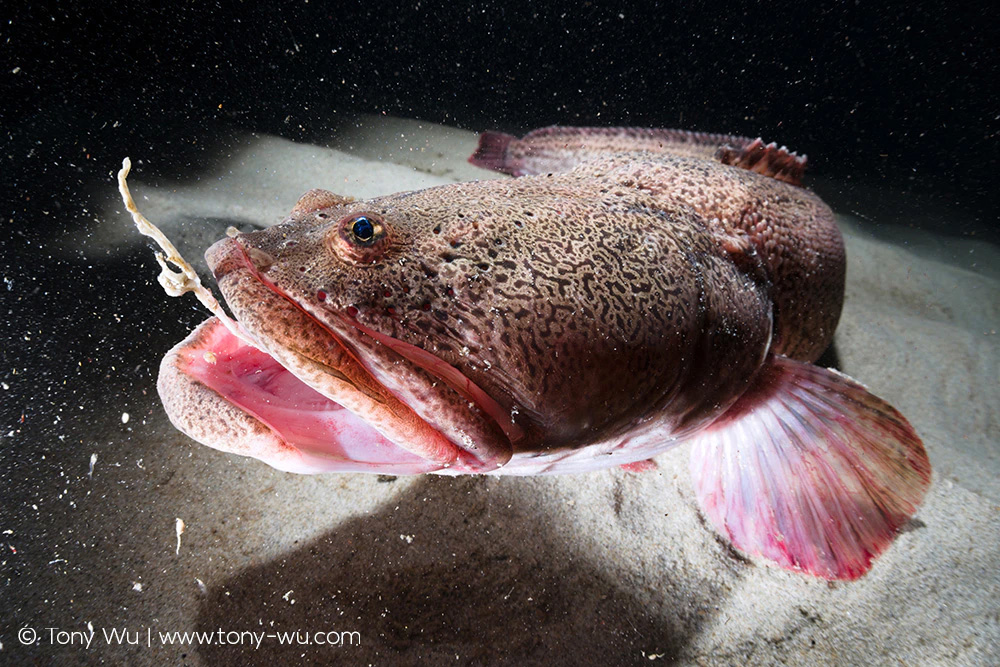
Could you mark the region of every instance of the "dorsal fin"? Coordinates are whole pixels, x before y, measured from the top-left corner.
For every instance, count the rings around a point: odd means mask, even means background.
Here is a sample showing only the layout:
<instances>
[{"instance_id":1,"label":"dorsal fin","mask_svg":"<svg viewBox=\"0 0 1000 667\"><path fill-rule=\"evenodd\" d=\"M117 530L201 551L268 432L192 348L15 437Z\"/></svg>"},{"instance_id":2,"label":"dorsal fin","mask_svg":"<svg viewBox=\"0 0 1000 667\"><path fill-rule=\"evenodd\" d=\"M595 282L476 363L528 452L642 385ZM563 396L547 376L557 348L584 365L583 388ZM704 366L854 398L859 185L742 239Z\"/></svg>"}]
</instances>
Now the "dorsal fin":
<instances>
[{"instance_id":1,"label":"dorsal fin","mask_svg":"<svg viewBox=\"0 0 1000 667\"><path fill-rule=\"evenodd\" d=\"M728 145L720 147L715 156L722 163L756 172L795 185L801 185L803 176L807 163L807 157L788 150L785 146L779 147L773 142L765 145L761 138L757 138L743 147L737 148Z\"/></svg>"}]
</instances>

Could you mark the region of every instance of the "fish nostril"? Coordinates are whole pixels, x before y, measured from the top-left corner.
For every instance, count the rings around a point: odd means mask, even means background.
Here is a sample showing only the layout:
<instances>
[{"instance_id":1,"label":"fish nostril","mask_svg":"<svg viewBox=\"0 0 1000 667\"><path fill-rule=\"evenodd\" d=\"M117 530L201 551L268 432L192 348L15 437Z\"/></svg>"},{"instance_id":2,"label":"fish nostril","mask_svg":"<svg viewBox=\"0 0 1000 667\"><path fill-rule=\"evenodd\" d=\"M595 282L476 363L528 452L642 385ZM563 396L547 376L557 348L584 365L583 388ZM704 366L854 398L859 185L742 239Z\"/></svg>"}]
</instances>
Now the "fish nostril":
<instances>
[{"instance_id":1,"label":"fish nostril","mask_svg":"<svg viewBox=\"0 0 1000 667\"><path fill-rule=\"evenodd\" d=\"M266 252L256 248L248 247L246 251L247 256L251 261L256 269L260 271L267 271L275 262L274 258Z\"/></svg>"}]
</instances>

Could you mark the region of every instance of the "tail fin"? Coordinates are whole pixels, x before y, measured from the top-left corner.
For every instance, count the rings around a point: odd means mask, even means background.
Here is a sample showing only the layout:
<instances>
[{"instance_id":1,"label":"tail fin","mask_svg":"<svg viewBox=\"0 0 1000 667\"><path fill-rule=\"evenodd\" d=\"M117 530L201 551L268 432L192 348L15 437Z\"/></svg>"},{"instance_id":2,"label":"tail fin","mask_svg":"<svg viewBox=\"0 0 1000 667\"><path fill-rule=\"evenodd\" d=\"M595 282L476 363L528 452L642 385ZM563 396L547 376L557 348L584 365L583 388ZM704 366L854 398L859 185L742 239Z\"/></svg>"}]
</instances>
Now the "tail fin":
<instances>
[{"instance_id":1,"label":"tail fin","mask_svg":"<svg viewBox=\"0 0 1000 667\"><path fill-rule=\"evenodd\" d=\"M509 144L518 139L509 134L491 131L485 131L479 137L479 144L476 150L468 159L471 164L494 171L514 175L512 168L507 163L507 151Z\"/></svg>"},{"instance_id":2,"label":"tail fin","mask_svg":"<svg viewBox=\"0 0 1000 667\"><path fill-rule=\"evenodd\" d=\"M872 560L888 547L898 530L915 512L930 484L931 468L921 441L902 414L855 382L837 372L776 356L770 361L752 387L726 414L695 438L690 464L699 503L718 531L729 538L740 551L827 579L856 579L870 570Z\"/></svg>"}]
</instances>

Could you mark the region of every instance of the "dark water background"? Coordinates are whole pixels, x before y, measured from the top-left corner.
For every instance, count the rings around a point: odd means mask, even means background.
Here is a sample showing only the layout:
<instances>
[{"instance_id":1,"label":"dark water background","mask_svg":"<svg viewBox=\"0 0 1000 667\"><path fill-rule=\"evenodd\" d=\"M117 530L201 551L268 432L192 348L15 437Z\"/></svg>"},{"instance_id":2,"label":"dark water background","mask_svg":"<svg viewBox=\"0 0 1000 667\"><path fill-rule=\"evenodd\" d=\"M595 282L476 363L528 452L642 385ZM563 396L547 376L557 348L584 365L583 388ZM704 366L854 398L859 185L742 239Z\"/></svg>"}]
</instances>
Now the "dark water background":
<instances>
[{"instance_id":1,"label":"dark water background","mask_svg":"<svg viewBox=\"0 0 1000 667\"><path fill-rule=\"evenodd\" d=\"M992 222L998 182L1000 23L987 3L804 3L569 3L394 3L362 2L176 3L11 3L0 31L2 114L8 164L3 181L20 192L32 188L27 176L71 186L93 169L108 170L125 148L148 155L184 155L193 163L233 128L272 133L300 141L323 141L345 112L382 113L477 129L522 131L547 124L665 126L760 136L812 155L811 174L898 191L971 213L957 232L969 232L972 221ZM10 213L22 212L16 201L7 203Z\"/></svg>"},{"instance_id":2,"label":"dark water background","mask_svg":"<svg viewBox=\"0 0 1000 667\"><path fill-rule=\"evenodd\" d=\"M85 253L89 230L124 155L143 157L143 181L194 179L213 156L225 153L248 131L323 145L355 112L415 118L474 130L499 129L518 133L549 124L658 126L760 136L809 155L813 185L835 210L870 220L874 234L884 225L929 229L942 235L1000 242L996 211L1000 189L1000 23L990 3L883 2L879 3L602 3L312 2L5 3L0 11L0 221L0 300L6 324L1 349L0 530L14 527L21 550L62 545L63 554L79 548L55 520L31 520L36 499L87 493L83 457L103 441L93 434L122 431L118 406L153 387L157 357L204 316L192 302L161 315L164 300L149 249L139 246L97 259ZM11 619L45 607L51 587L35 585L34 563L15 557L0 538L0 588L13 586ZM99 524L83 520L77 530L84 537ZM67 464L68 442L80 453Z\"/></svg>"}]
</instances>

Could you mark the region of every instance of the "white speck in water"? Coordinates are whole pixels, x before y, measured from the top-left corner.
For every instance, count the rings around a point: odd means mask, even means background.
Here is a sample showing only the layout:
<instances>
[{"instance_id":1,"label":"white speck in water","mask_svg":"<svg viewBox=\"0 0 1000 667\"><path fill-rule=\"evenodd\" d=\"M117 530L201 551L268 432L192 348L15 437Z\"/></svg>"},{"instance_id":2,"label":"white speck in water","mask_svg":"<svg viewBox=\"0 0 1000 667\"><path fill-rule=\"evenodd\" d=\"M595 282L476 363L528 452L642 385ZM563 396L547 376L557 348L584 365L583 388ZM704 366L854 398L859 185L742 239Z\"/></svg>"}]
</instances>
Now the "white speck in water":
<instances>
[{"instance_id":1,"label":"white speck in water","mask_svg":"<svg viewBox=\"0 0 1000 667\"><path fill-rule=\"evenodd\" d=\"M96 453L92 453L90 457L88 477L92 479L93 474L96 463L98 459L98 455Z\"/></svg>"},{"instance_id":2,"label":"white speck in water","mask_svg":"<svg viewBox=\"0 0 1000 667\"><path fill-rule=\"evenodd\" d=\"M133 591L140 592L142 591L143 585L141 582L133 582L132 589Z\"/></svg>"},{"instance_id":3,"label":"white speck in water","mask_svg":"<svg viewBox=\"0 0 1000 667\"><path fill-rule=\"evenodd\" d=\"M400 539L408 543L408 544L412 544L414 537L413 535L408 535L400 534Z\"/></svg>"},{"instance_id":4,"label":"white speck in water","mask_svg":"<svg viewBox=\"0 0 1000 667\"><path fill-rule=\"evenodd\" d=\"M181 544L181 537L183 533L185 528L185 524L183 520L179 518L175 518L175 529L177 542L176 547L175 554L179 555L179 551Z\"/></svg>"},{"instance_id":5,"label":"white speck in water","mask_svg":"<svg viewBox=\"0 0 1000 667\"><path fill-rule=\"evenodd\" d=\"M123 424L127 424L130 418L129 414L127 412L123 412L121 418L121 420Z\"/></svg>"}]
</instances>

